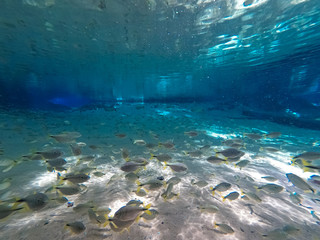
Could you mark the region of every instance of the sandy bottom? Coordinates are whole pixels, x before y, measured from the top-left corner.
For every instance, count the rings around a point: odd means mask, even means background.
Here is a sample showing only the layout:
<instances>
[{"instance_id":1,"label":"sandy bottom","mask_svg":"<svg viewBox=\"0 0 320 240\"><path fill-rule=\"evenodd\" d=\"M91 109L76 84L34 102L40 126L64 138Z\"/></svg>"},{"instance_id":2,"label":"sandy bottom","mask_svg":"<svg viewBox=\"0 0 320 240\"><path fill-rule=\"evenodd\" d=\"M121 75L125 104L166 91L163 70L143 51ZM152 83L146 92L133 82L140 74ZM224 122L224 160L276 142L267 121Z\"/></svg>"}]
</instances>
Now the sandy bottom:
<instances>
[{"instance_id":1,"label":"sandy bottom","mask_svg":"<svg viewBox=\"0 0 320 240\"><path fill-rule=\"evenodd\" d=\"M48 172L45 160L30 160L20 162L21 156L46 149L57 148L63 151L68 172L74 172L86 164L105 174L99 178L90 172L90 179L84 183L85 189L78 194L66 196L75 206L92 200L97 207L110 207L112 211L109 216L132 199L139 199L146 205L151 203L151 209L155 209L160 213L154 220L148 221L139 220L131 225L129 230L125 230L119 233L111 230L109 225L104 227L89 220L88 213L78 213L64 203L51 200L43 209L36 211L19 210L4 219L0 220L1 239L23 239L27 240L46 239L210 239L279 239L279 235L272 236L272 231L277 229L281 232L282 239L318 239L320 228L316 218L311 215L311 209L320 216L318 191L320 186L306 179L317 173L303 172L300 167L290 165L291 157L305 151L318 151L319 131L310 130L280 125L266 121L247 119L236 111L224 111L208 110L210 106L202 105L128 105L122 104L114 111L103 110L59 112L13 111L0 113L0 148L2 152L0 156L0 184L7 178L11 178L9 187L0 191L0 199L5 203L8 199L25 197L36 192L43 192L58 184L56 172ZM181 182L174 186L172 192L179 193L179 197L165 201L160 195L165 191L165 187L149 192L146 197L138 197L134 192L137 188L136 184L125 179L125 173L119 169L125 162L121 154L123 148L129 150L129 158L142 157L148 159L149 164L138 173L140 183L163 176L165 181L174 176L181 178ZM215 151L225 149L224 140L240 137L245 144L240 150L246 153L240 160L250 160L249 164L241 169L233 164L211 164L206 159L211 156L215 155ZM87 144L82 149L82 155L95 155L94 161L88 162L78 162L78 157L73 156L68 143L59 143L49 135L76 131L82 134L76 141ZM156 155L167 152L173 159L169 162L181 162L188 166L188 171L179 173L174 172L155 159L150 160L150 152ZM286 173L294 173L307 181L316 193L306 192L292 185L286 177ZM268 193L264 191L259 191L255 188L270 183L262 176L273 176L278 180L273 183L283 186L284 190L279 193ZM256 140L245 137L244 133L252 132L262 134L275 131L283 134L276 139L264 138ZM65 224L79 220L87 227L81 234L73 234L65 228ZM225 192L212 195L210 189L221 182L231 183L231 188ZM216 205L220 210L216 213L200 212L199 207L207 204ZM227 224L235 231L231 234L226 234L218 228L214 228L214 222ZM297 192L303 197L302 206L292 202L289 196L289 192ZM262 202L247 200L241 192L254 192L261 198ZM240 197L232 201L222 201L222 197L233 191L239 192ZM211 147L202 151L201 156L193 157L188 154L206 145ZM191 184L191 179L207 181L209 185L202 187ZM280 151L272 153L259 149L268 146L278 147ZM287 225L291 225L299 230L293 232L284 232L280 230ZM137 144L136 140L143 140L147 143L154 143L155 147L151 149L142 144ZM170 142L174 143L174 149L157 145L161 143ZM11 160L18 160L19 164L9 169ZM189 131L197 131L197 136L185 135ZM126 134L122 138L118 134Z\"/></svg>"}]
</instances>

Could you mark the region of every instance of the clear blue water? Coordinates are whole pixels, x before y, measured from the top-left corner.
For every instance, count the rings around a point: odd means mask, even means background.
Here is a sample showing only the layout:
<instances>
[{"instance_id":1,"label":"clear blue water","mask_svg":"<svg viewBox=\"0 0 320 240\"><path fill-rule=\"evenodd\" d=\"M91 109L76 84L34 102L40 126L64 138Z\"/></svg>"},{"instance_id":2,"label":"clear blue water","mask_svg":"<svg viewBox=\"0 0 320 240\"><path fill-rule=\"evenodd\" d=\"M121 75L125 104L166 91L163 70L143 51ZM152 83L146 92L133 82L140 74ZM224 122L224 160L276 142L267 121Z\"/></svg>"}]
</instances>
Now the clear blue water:
<instances>
[{"instance_id":1,"label":"clear blue water","mask_svg":"<svg viewBox=\"0 0 320 240\"><path fill-rule=\"evenodd\" d=\"M314 168L303 171L305 163L291 165L292 157L307 151L319 152L320 106L320 3L316 0L67 0L0 0L0 171L0 199L4 205L16 208L15 201L38 191L50 195L50 203L41 211L15 211L0 222L0 229L7 239L125 239L266 239L316 239L319 234L319 183L309 178L313 174L319 175L319 162L308 161ZM120 233L98 225L86 215L76 214L65 205L52 200L52 186L57 186L56 171L50 171L45 160L26 160L23 156L50 149L60 149L69 169L61 174L80 171L78 165L85 167L87 163L79 163L70 148L70 142L60 143L49 136L66 132L79 132L82 136L72 142L82 145L82 155L94 156L89 165L104 173L103 177L97 177L89 170L90 180L85 184L86 190L68 199L76 204L93 200L96 206L110 206L113 213L131 199L137 198L159 210L159 217L147 223L139 222L132 225L130 232ZM132 191L137 189L136 183L127 183L120 168L124 161L120 154L126 148L132 157L145 157L149 163L140 173L142 180L164 175L166 181L173 176L180 176L182 181L173 193L180 193L180 198L166 202L160 196L167 187L139 199ZM242 146L238 149L246 153L241 160L249 160L251 164L240 170L232 164L213 165L207 162L207 158L228 147L223 141L240 137ZM233 191L241 193L239 199L223 205L220 197L212 196L209 188L222 181L231 182ZM186 173L174 173L162 167L163 163L148 159L153 152L170 154L176 162L184 163L189 168ZM271 174L284 189L280 194L272 194L254 189L267 182L260 177ZM315 193L306 192L289 183L285 173L296 173L315 189ZM80 234L73 234L64 229L65 224L77 220L85 224L86 230ZM220 213L201 215L197 209L204 204L217 204ZM213 222L229 224L235 230L234 234L223 234ZM257 192L263 203L243 199L246 194L241 192ZM301 194L304 200L301 205L292 202L289 196L294 192ZM301 233L296 235L283 230L286 224L294 225ZM188 152L198 151L207 144L210 148L194 159ZM191 183L191 179L208 181L208 186L199 188ZM155 144L154 148L137 145L135 139ZM281 132L282 136L272 139L264 137L269 132ZM249 139L247 133L256 133L263 137L259 140ZM160 143L175 143L175 149L165 149ZM279 152L273 153L262 150L270 146L278 148ZM194 138L184 132L195 131L198 135ZM126 134L123 140L117 134Z\"/></svg>"}]
</instances>

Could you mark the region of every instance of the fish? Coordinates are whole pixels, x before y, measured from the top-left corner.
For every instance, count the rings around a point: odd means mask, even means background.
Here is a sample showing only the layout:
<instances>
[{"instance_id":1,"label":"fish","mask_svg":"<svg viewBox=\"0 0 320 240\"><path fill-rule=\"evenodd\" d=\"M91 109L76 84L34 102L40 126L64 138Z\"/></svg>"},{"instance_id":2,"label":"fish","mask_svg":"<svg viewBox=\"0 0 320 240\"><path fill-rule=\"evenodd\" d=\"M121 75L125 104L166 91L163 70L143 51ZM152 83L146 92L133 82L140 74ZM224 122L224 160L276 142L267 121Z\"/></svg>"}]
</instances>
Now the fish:
<instances>
[{"instance_id":1,"label":"fish","mask_svg":"<svg viewBox=\"0 0 320 240\"><path fill-rule=\"evenodd\" d=\"M260 177L268 181L274 182L278 180L278 179L272 176L262 176L264 177Z\"/></svg>"},{"instance_id":2,"label":"fish","mask_svg":"<svg viewBox=\"0 0 320 240\"><path fill-rule=\"evenodd\" d=\"M199 150L203 152L208 151L209 150L211 146L209 145L205 145L199 148Z\"/></svg>"},{"instance_id":3,"label":"fish","mask_svg":"<svg viewBox=\"0 0 320 240\"><path fill-rule=\"evenodd\" d=\"M134 172L141 168L141 167L145 167L148 163L149 162L141 163L131 162L127 162L119 168L121 169L121 170L125 172Z\"/></svg>"},{"instance_id":4,"label":"fish","mask_svg":"<svg viewBox=\"0 0 320 240\"><path fill-rule=\"evenodd\" d=\"M125 205L127 206L131 205L132 206L139 206L143 204L143 202L139 200L131 200Z\"/></svg>"},{"instance_id":5,"label":"fish","mask_svg":"<svg viewBox=\"0 0 320 240\"><path fill-rule=\"evenodd\" d=\"M202 156L203 154L204 153L200 150L195 150L197 151L187 152L183 152L187 155L188 155L193 158L198 158Z\"/></svg>"},{"instance_id":6,"label":"fish","mask_svg":"<svg viewBox=\"0 0 320 240\"><path fill-rule=\"evenodd\" d=\"M286 175L289 181L295 186L301 189L306 191L310 190L313 193L315 193L315 191L308 183L298 176L292 173L287 173Z\"/></svg>"},{"instance_id":7,"label":"fish","mask_svg":"<svg viewBox=\"0 0 320 240\"><path fill-rule=\"evenodd\" d=\"M109 218L104 225L105 227L108 223L112 223L110 225L111 230L113 230L115 232L121 232L125 230L126 229L130 230L129 229L129 227L136 221L135 219L127 221L123 221L116 219L111 219Z\"/></svg>"},{"instance_id":8,"label":"fish","mask_svg":"<svg viewBox=\"0 0 320 240\"><path fill-rule=\"evenodd\" d=\"M129 172L129 173L125 175L125 179L129 181L134 182L139 179L139 176L136 174L132 172Z\"/></svg>"},{"instance_id":9,"label":"fish","mask_svg":"<svg viewBox=\"0 0 320 240\"><path fill-rule=\"evenodd\" d=\"M167 186L167 188L163 194L161 194L161 198L162 197L165 199L163 200L167 200L167 195L168 197L171 193L174 185L175 184L171 183Z\"/></svg>"},{"instance_id":10,"label":"fish","mask_svg":"<svg viewBox=\"0 0 320 240\"><path fill-rule=\"evenodd\" d=\"M320 175L314 175L310 176L311 177L307 180L317 181L320 181Z\"/></svg>"},{"instance_id":11,"label":"fish","mask_svg":"<svg viewBox=\"0 0 320 240\"><path fill-rule=\"evenodd\" d=\"M275 184L267 184L259 187L255 187L259 190L261 190L261 189L265 191L265 192L272 193L277 193L281 192L284 188L282 186Z\"/></svg>"},{"instance_id":12,"label":"fish","mask_svg":"<svg viewBox=\"0 0 320 240\"><path fill-rule=\"evenodd\" d=\"M60 134L55 135L51 135L49 136L57 141L57 142L62 143L70 143L75 142L76 139L82 136L81 135L79 132L65 132Z\"/></svg>"},{"instance_id":13,"label":"fish","mask_svg":"<svg viewBox=\"0 0 320 240\"><path fill-rule=\"evenodd\" d=\"M39 154L45 159L55 159L60 157L64 154L63 153L61 150L57 149L51 149L47 150L34 152L37 154Z\"/></svg>"},{"instance_id":14,"label":"fish","mask_svg":"<svg viewBox=\"0 0 320 240\"><path fill-rule=\"evenodd\" d=\"M150 220L148 221L155 219L159 214L159 212L154 209L149 209L149 210L151 214L152 215L145 213L143 213L140 217L146 220Z\"/></svg>"},{"instance_id":15,"label":"fish","mask_svg":"<svg viewBox=\"0 0 320 240\"><path fill-rule=\"evenodd\" d=\"M248 160L241 160L241 161L236 163L235 166L235 167L239 167L241 170L244 166L245 167L251 162Z\"/></svg>"},{"instance_id":16,"label":"fish","mask_svg":"<svg viewBox=\"0 0 320 240\"><path fill-rule=\"evenodd\" d=\"M50 165L52 167L60 167L66 164L68 162L63 158L54 158L56 159L52 159L46 160L46 163Z\"/></svg>"},{"instance_id":17,"label":"fish","mask_svg":"<svg viewBox=\"0 0 320 240\"><path fill-rule=\"evenodd\" d=\"M293 157L293 160L302 159L306 161L312 161L320 159L320 152L304 152L300 154Z\"/></svg>"},{"instance_id":18,"label":"fish","mask_svg":"<svg viewBox=\"0 0 320 240\"><path fill-rule=\"evenodd\" d=\"M86 187L84 186L77 185L71 184L73 185L65 185L59 186L55 186L52 188L59 190L62 194L67 195L73 195L81 192Z\"/></svg>"},{"instance_id":19,"label":"fish","mask_svg":"<svg viewBox=\"0 0 320 240\"><path fill-rule=\"evenodd\" d=\"M229 158L237 158L243 156L245 153L235 148L227 148L227 149L220 151L216 151L216 154L221 154L227 159L225 160L229 160Z\"/></svg>"},{"instance_id":20,"label":"fish","mask_svg":"<svg viewBox=\"0 0 320 240\"><path fill-rule=\"evenodd\" d=\"M208 184L208 182L207 182L203 180L202 180L195 182L195 179L192 179L191 182L192 185L195 185L201 188L207 186Z\"/></svg>"},{"instance_id":21,"label":"fish","mask_svg":"<svg viewBox=\"0 0 320 240\"><path fill-rule=\"evenodd\" d=\"M262 139L263 136L259 134L255 133L246 133L243 135L253 140L258 140Z\"/></svg>"},{"instance_id":22,"label":"fish","mask_svg":"<svg viewBox=\"0 0 320 240\"><path fill-rule=\"evenodd\" d=\"M238 192L232 192L227 195L225 196L222 196L223 201L225 201L227 199L230 201L237 199L240 195Z\"/></svg>"},{"instance_id":23,"label":"fish","mask_svg":"<svg viewBox=\"0 0 320 240\"><path fill-rule=\"evenodd\" d=\"M17 200L16 201L16 205L15 203L14 207L20 203L26 203L30 210L35 211L41 210L43 208L48 204L49 200L48 196L46 194L39 192L37 192L33 194L21 199Z\"/></svg>"},{"instance_id":24,"label":"fish","mask_svg":"<svg viewBox=\"0 0 320 240\"><path fill-rule=\"evenodd\" d=\"M144 146L147 148L151 150L151 149L155 149L159 146L157 144L153 143L148 143Z\"/></svg>"},{"instance_id":25,"label":"fish","mask_svg":"<svg viewBox=\"0 0 320 240\"><path fill-rule=\"evenodd\" d=\"M101 177L105 175L103 172L97 171L92 173L94 174L93 175L97 177Z\"/></svg>"},{"instance_id":26,"label":"fish","mask_svg":"<svg viewBox=\"0 0 320 240\"><path fill-rule=\"evenodd\" d=\"M311 214L313 218L314 218L318 221L320 221L320 219L318 215L316 215L315 211L311 210L313 211L310 211Z\"/></svg>"},{"instance_id":27,"label":"fish","mask_svg":"<svg viewBox=\"0 0 320 240\"><path fill-rule=\"evenodd\" d=\"M172 158L170 155L166 154L161 154L157 155L157 156L151 153L150 152L151 156L150 160L154 158L156 158L158 161L163 162L167 162L171 160Z\"/></svg>"},{"instance_id":28,"label":"fish","mask_svg":"<svg viewBox=\"0 0 320 240\"><path fill-rule=\"evenodd\" d=\"M227 163L227 160L225 159L220 158L216 156L211 156L207 158L207 161L210 163L215 164L219 164L223 162Z\"/></svg>"},{"instance_id":29,"label":"fish","mask_svg":"<svg viewBox=\"0 0 320 240\"><path fill-rule=\"evenodd\" d=\"M123 133L116 133L115 136L119 138L125 138L127 135Z\"/></svg>"},{"instance_id":30,"label":"fish","mask_svg":"<svg viewBox=\"0 0 320 240\"><path fill-rule=\"evenodd\" d=\"M22 209L23 209L23 207L15 208L12 207L12 206L5 204L0 204L0 220L5 218L7 217L16 211L18 211Z\"/></svg>"},{"instance_id":31,"label":"fish","mask_svg":"<svg viewBox=\"0 0 320 240\"><path fill-rule=\"evenodd\" d=\"M65 226L69 229L70 229L71 232L75 234L79 234L83 232L83 230L84 232L86 228L85 225L81 222L77 221L75 222L71 222L66 224Z\"/></svg>"},{"instance_id":32,"label":"fish","mask_svg":"<svg viewBox=\"0 0 320 240\"><path fill-rule=\"evenodd\" d=\"M139 192L142 186L148 186L148 189L151 190L156 190L162 187L164 183L160 180L156 179L151 179L153 180L146 181L148 182L140 183L138 179L136 182L136 183L138 186L137 192Z\"/></svg>"},{"instance_id":33,"label":"fish","mask_svg":"<svg viewBox=\"0 0 320 240\"><path fill-rule=\"evenodd\" d=\"M200 209L201 213L205 213L203 212L210 213L216 213L220 210L219 209L217 206L213 205L202 205L196 208Z\"/></svg>"},{"instance_id":34,"label":"fish","mask_svg":"<svg viewBox=\"0 0 320 240\"><path fill-rule=\"evenodd\" d=\"M183 172L188 170L188 168L185 164L181 163L172 163L168 164L167 162L163 162L165 163L165 167L168 166L174 171L177 172Z\"/></svg>"},{"instance_id":35,"label":"fish","mask_svg":"<svg viewBox=\"0 0 320 240\"><path fill-rule=\"evenodd\" d=\"M134 139L133 144L140 146L145 146L146 144L147 143L143 140L142 140L138 139L140 140L135 140Z\"/></svg>"},{"instance_id":36,"label":"fish","mask_svg":"<svg viewBox=\"0 0 320 240\"><path fill-rule=\"evenodd\" d=\"M219 231L224 234L233 234L234 232L234 231L229 225L221 223L216 223L215 221L214 226L214 228L218 228Z\"/></svg>"},{"instance_id":37,"label":"fish","mask_svg":"<svg viewBox=\"0 0 320 240\"><path fill-rule=\"evenodd\" d=\"M215 191L222 192L229 190L231 188L231 184L230 184L226 182L223 182L217 185L213 188L214 187L210 187L211 192L212 190L212 194L214 197Z\"/></svg>"},{"instance_id":38,"label":"fish","mask_svg":"<svg viewBox=\"0 0 320 240\"><path fill-rule=\"evenodd\" d=\"M131 160L129 158L130 154L128 150L129 149L123 148L121 150L121 154L122 158L126 161L127 161Z\"/></svg>"},{"instance_id":39,"label":"fish","mask_svg":"<svg viewBox=\"0 0 320 240\"><path fill-rule=\"evenodd\" d=\"M79 213L77 214L82 214L87 213L88 209L93 209L97 207L92 203L94 202L90 201L86 203L79 204L72 208L74 212Z\"/></svg>"},{"instance_id":40,"label":"fish","mask_svg":"<svg viewBox=\"0 0 320 240\"><path fill-rule=\"evenodd\" d=\"M0 183L0 191L4 190L10 187L11 185L12 178L7 178L3 179Z\"/></svg>"},{"instance_id":41,"label":"fish","mask_svg":"<svg viewBox=\"0 0 320 240\"><path fill-rule=\"evenodd\" d=\"M303 197L299 194L295 192L290 192L289 197L291 201L295 204L301 205L302 203Z\"/></svg>"},{"instance_id":42,"label":"fish","mask_svg":"<svg viewBox=\"0 0 320 240\"><path fill-rule=\"evenodd\" d=\"M127 221L134 220L144 212L145 212L150 215L152 214L148 209L150 208L151 204L148 204L148 205L144 207L134 206L128 205L130 206L124 206L117 210L114 215L112 219L116 219L120 221Z\"/></svg>"},{"instance_id":43,"label":"fish","mask_svg":"<svg viewBox=\"0 0 320 240\"><path fill-rule=\"evenodd\" d=\"M136 191L132 191L135 192L137 196L142 197L146 196L147 194L147 193L144 189L140 188L139 187Z\"/></svg>"},{"instance_id":44,"label":"fish","mask_svg":"<svg viewBox=\"0 0 320 240\"><path fill-rule=\"evenodd\" d=\"M74 156L78 156L82 154L82 152L81 147L77 144L71 144L68 146L70 146L72 153Z\"/></svg>"},{"instance_id":45,"label":"fish","mask_svg":"<svg viewBox=\"0 0 320 240\"><path fill-rule=\"evenodd\" d=\"M265 136L263 137L268 138L277 138L281 136L283 134L280 132L271 132L263 135ZM252 1L254 0L250 0Z\"/></svg>"},{"instance_id":46,"label":"fish","mask_svg":"<svg viewBox=\"0 0 320 240\"><path fill-rule=\"evenodd\" d=\"M194 137L198 136L198 132L196 131L187 131L189 132L184 132L184 134L190 137Z\"/></svg>"},{"instance_id":47,"label":"fish","mask_svg":"<svg viewBox=\"0 0 320 240\"><path fill-rule=\"evenodd\" d=\"M173 185L180 183L181 181L182 180L178 177L173 177L169 179L166 183L167 185L171 183L175 184Z\"/></svg>"},{"instance_id":48,"label":"fish","mask_svg":"<svg viewBox=\"0 0 320 240\"><path fill-rule=\"evenodd\" d=\"M262 200L259 196L252 192L243 192L241 193L245 195L241 197L241 198L245 198L243 197L245 196L249 199L247 200L253 200L259 203L263 201Z\"/></svg>"},{"instance_id":49,"label":"fish","mask_svg":"<svg viewBox=\"0 0 320 240\"><path fill-rule=\"evenodd\" d=\"M173 142L169 142L161 143L160 141L159 145L160 147L164 147L168 149L174 149L175 145Z\"/></svg>"},{"instance_id":50,"label":"fish","mask_svg":"<svg viewBox=\"0 0 320 240\"><path fill-rule=\"evenodd\" d=\"M86 174L82 173L70 173L68 174L64 177L60 176L60 174L58 174L58 178L61 180L65 181L66 180L75 184L82 183L88 181L90 178L90 176Z\"/></svg>"},{"instance_id":51,"label":"fish","mask_svg":"<svg viewBox=\"0 0 320 240\"><path fill-rule=\"evenodd\" d=\"M93 209L89 208L87 212L88 212L88 215L91 222L97 224L102 224L106 222L107 220L107 218L105 216L101 215L97 215L95 211Z\"/></svg>"},{"instance_id":52,"label":"fish","mask_svg":"<svg viewBox=\"0 0 320 240\"><path fill-rule=\"evenodd\" d=\"M279 152L280 150L280 149L273 147L260 147L260 149L258 150L267 152L272 153Z\"/></svg>"}]
</instances>

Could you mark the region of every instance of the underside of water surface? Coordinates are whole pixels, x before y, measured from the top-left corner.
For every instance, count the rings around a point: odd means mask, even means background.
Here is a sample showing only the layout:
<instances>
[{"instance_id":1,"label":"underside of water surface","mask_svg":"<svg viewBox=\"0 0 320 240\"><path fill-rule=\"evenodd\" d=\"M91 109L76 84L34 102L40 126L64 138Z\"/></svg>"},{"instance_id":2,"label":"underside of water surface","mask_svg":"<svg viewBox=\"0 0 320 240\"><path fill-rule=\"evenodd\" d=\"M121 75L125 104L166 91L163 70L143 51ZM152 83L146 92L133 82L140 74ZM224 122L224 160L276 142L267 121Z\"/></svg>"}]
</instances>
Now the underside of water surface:
<instances>
[{"instance_id":1,"label":"underside of water surface","mask_svg":"<svg viewBox=\"0 0 320 240\"><path fill-rule=\"evenodd\" d=\"M253 239L318 239L320 234L320 152L319 148L320 112L320 6L318 0L77 0L0 0L0 223L1 239L155 239Z\"/></svg>"}]
</instances>

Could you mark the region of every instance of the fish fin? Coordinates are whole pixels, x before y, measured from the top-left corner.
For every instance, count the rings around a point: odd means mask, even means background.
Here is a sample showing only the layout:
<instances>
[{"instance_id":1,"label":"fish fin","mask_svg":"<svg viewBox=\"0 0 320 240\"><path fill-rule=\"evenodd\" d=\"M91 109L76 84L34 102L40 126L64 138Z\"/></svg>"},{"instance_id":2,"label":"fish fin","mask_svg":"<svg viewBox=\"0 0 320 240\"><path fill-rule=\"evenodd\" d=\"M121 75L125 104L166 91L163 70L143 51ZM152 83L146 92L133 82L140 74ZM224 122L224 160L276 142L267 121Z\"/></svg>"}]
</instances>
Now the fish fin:
<instances>
[{"instance_id":1,"label":"fish fin","mask_svg":"<svg viewBox=\"0 0 320 240\"><path fill-rule=\"evenodd\" d=\"M151 160L155 158L155 155L152 153L150 153L151 156L149 160Z\"/></svg>"},{"instance_id":2,"label":"fish fin","mask_svg":"<svg viewBox=\"0 0 320 240\"><path fill-rule=\"evenodd\" d=\"M138 187L136 191L136 193L139 193L141 189L141 187Z\"/></svg>"},{"instance_id":3,"label":"fish fin","mask_svg":"<svg viewBox=\"0 0 320 240\"><path fill-rule=\"evenodd\" d=\"M213 190L213 187L210 187L210 190Z\"/></svg>"},{"instance_id":4,"label":"fish fin","mask_svg":"<svg viewBox=\"0 0 320 240\"><path fill-rule=\"evenodd\" d=\"M130 158L128 157L124 159L127 163L128 162L130 161Z\"/></svg>"},{"instance_id":5,"label":"fish fin","mask_svg":"<svg viewBox=\"0 0 320 240\"><path fill-rule=\"evenodd\" d=\"M109 220L110 224L112 224L117 230L118 227L114 222L110 221Z\"/></svg>"},{"instance_id":6,"label":"fish fin","mask_svg":"<svg viewBox=\"0 0 320 240\"><path fill-rule=\"evenodd\" d=\"M151 207L151 203L150 203L144 207L147 209L149 209Z\"/></svg>"},{"instance_id":7,"label":"fish fin","mask_svg":"<svg viewBox=\"0 0 320 240\"><path fill-rule=\"evenodd\" d=\"M153 213L149 210L144 211L149 215L151 216L152 214Z\"/></svg>"},{"instance_id":8,"label":"fish fin","mask_svg":"<svg viewBox=\"0 0 320 240\"><path fill-rule=\"evenodd\" d=\"M303 165L307 167L308 167L309 164L310 166L310 163L303 159L301 160Z\"/></svg>"},{"instance_id":9,"label":"fish fin","mask_svg":"<svg viewBox=\"0 0 320 240\"><path fill-rule=\"evenodd\" d=\"M140 216L138 216L135 220L136 223L138 223L140 219Z\"/></svg>"},{"instance_id":10,"label":"fish fin","mask_svg":"<svg viewBox=\"0 0 320 240\"><path fill-rule=\"evenodd\" d=\"M180 193L177 193L177 194L176 198L179 199Z\"/></svg>"},{"instance_id":11,"label":"fish fin","mask_svg":"<svg viewBox=\"0 0 320 240\"><path fill-rule=\"evenodd\" d=\"M141 186L141 182L138 180L136 180L135 183L139 186Z\"/></svg>"},{"instance_id":12,"label":"fish fin","mask_svg":"<svg viewBox=\"0 0 320 240\"><path fill-rule=\"evenodd\" d=\"M309 168L306 166L305 167L304 166L302 170L304 171L302 172L309 172Z\"/></svg>"}]
</instances>

